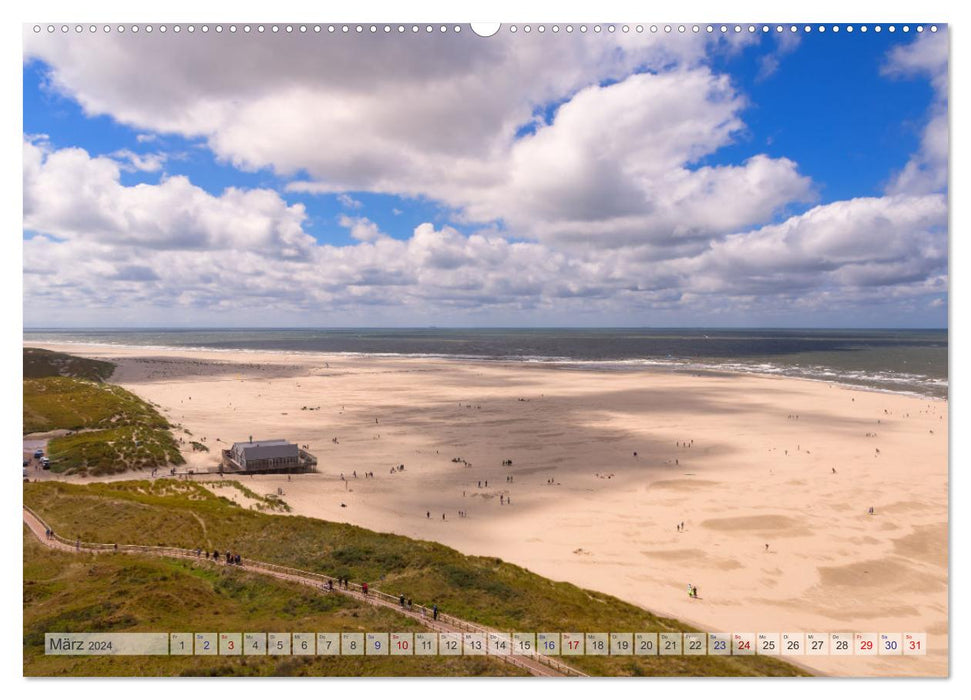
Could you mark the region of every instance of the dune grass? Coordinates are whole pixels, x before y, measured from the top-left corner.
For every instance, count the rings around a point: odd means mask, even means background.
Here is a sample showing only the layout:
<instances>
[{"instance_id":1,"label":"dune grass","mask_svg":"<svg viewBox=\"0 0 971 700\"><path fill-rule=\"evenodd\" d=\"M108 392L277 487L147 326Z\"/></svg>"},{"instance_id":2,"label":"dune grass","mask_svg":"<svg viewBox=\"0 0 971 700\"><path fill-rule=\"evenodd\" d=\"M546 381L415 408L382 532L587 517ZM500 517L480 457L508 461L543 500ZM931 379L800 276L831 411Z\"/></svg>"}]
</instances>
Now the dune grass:
<instances>
[{"instance_id":1,"label":"dune grass","mask_svg":"<svg viewBox=\"0 0 971 700\"><path fill-rule=\"evenodd\" d=\"M63 536L92 541L231 550L247 557L364 582L391 595L403 594L424 605L437 604L442 611L481 624L507 631L641 632L698 631L673 619L660 617L614 597L547 579L496 558L467 556L443 545L304 517L269 515L242 508L194 483L168 481L133 481L81 486L54 482L24 484L24 501L44 517ZM592 675L790 676L806 674L797 668L772 657L600 657L570 657L569 663Z\"/></svg>"},{"instance_id":2,"label":"dune grass","mask_svg":"<svg viewBox=\"0 0 971 700\"><path fill-rule=\"evenodd\" d=\"M23 352L23 378L37 378L57 376L63 376L87 379L94 381L106 381L112 374L116 366L110 362L78 357L67 354L36 348L24 347Z\"/></svg>"},{"instance_id":3,"label":"dune grass","mask_svg":"<svg viewBox=\"0 0 971 700\"><path fill-rule=\"evenodd\" d=\"M44 655L44 632L311 632L422 631L412 619L335 594L326 595L301 586L216 565L119 554L72 554L48 550L24 528L24 676L164 676L430 676L520 675L517 669L497 661L472 657L252 657L204 657L72 657Z\"/></svg>"},{"instance_id":4,"label":"dune grass","mask_svg":"<svg viewBox=\"0 0 971 700\"><path fill-rule=\"evenodd\" d=\"M23 434L56 430L76 431L71 434L51 439L47 446L52 470L66 473L83 472L95 475L117 473L136 468L164 467L169 464L183 464L184 460L169 430L169 423L152 406L121 387L96 380L62 376L23 379Z\"/></svg>"}]
</instances>

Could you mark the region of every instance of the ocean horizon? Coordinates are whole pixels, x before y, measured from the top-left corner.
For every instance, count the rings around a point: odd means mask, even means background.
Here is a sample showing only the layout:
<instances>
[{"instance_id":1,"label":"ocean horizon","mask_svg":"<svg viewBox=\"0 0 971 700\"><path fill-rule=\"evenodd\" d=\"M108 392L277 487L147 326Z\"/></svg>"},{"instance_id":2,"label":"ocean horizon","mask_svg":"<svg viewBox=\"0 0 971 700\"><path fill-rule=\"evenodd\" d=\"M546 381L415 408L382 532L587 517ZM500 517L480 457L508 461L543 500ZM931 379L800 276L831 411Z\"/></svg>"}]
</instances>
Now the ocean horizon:
<instances>
[{"instance_id":1,"label":"ocean horizon","mask_svg":"<svg viewBox=\"0 0 971 700\"><path fill-rule=\"evenodd\" d=\"M948 396L948 329L762 328L546 328L447 328L443 327L361 328L24 328L23 343L53 343L224 351L341 354L361 356L412 356L455 360L520 362L567 369L628 370L646 369L703 372L735 372L777 375L831 382L870 389L938 398Z\"/></svg>"}]
</instances>

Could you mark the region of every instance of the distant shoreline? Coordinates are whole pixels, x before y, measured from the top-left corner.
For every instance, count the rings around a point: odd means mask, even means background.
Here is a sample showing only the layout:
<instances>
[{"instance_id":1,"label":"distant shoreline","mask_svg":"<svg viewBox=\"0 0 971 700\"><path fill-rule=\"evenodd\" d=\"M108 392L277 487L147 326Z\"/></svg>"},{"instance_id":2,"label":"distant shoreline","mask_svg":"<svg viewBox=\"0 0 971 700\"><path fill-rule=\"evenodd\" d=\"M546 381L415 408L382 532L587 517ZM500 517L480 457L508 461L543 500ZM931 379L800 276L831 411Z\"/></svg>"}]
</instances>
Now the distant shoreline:
<instances>
[{"instance_id":1,"label":"distant shoreline","mask_svg":"<svg viewBox=\"0 0 971 700\"><path fill-rule=\"evenodd\" d=\"M642 358L587 360L558 356L500 356L451 353L329 351L290 349L236 348L181 345L157 345L87 341L86 340L34 341L22 340L23 347L51 347L67 350L89 347L121 350L171 352L258 355L312 357L316 356L338 360L370 359L389 360L399 359L430 360L461 363L481 363L488 365L524 366L565 371L640 372L672 372L715 376L722 374L795 379L829 384L852 389L947 402L949 394L948 380L928 380L943 396L932 392L900 389L864 383L865 378L859 382L848 381L829 368L816 368L817 375L795 372L792 367L762 363L748 365L744 362L720 362L672 358L668 359Z\"/></svg>"}]
</instances>

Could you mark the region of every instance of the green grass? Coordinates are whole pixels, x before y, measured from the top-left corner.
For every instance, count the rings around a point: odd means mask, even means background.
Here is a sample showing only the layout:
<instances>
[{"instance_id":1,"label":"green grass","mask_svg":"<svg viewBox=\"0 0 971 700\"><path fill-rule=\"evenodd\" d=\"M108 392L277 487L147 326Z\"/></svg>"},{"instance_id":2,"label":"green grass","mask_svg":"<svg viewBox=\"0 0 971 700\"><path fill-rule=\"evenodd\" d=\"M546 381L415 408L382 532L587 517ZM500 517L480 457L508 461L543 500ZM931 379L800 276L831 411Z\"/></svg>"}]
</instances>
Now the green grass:
<instances>
[{"instance_id":1,"label":"green grass","mask_svg":"<svg viewBox=\"0 0 971 700\"><path fill-rule=\"evenodd\" d=\"M24 528L24 676L279 676L306 675L351 676L428 675L441 676L516 675L520 672L505 663L471 657L308 657L69 657L44 655L44 632L203 632L311 632L422 631L417 622L386 609L373 607L339 595L325 595L304 587L222 566L121 554L72 554L52 551L41 544Z\"/></svg>"},{"instance_id":2,"label":"green grass","mask_svg":"<svg viewBox=\"0 0 971 700\"><path fill-rule=\"evenodd\" d=\"M62 353L41 349L24 347L23 352L23 378L37 378L57 376L64 376L87 379L95 381L105 381L111 376L115 368L114 364L109 362L78 357Z\"/></svg>"},{"instance_id":3,"label":"green grass","mask_svg":"<svg viewBox=\"0 0 971 700\"><path fill-rule=\"evenodd\" d=\"M23 383L24 403L24 433L63 429L73 430L115 427L121 425L134 425L168 429L168 422L153 407L122 387L90 380L68 377L48 377L36 379L25 379Z\"/></svg>"},{"instance_id":4,"label":"green grass","mask_svg":"<svg viewBox=\"0 0 971 700\"><path fill-rule=\"evenodd\" d=\"M184 460L169 430L169 423L153 407L122 387L88 379L55 376L23 379L23 434L61 429L78 432L52 439L47 446L52 470L62 472L84 472L95 475L117 473L136 468L164 467L169 464L183 464Z\"/></svg>"},{"instance_id":5,"label":"green grass","mask_svg":"<svg viewBox=\"0 0 971 700\"><path fill-rule=\"evenodd\" d=\"M442 545L304 517L276 516L243 509L191 482L155 481L133 481L81 486L54 482L24 484L24 502L41 514L62 536L93 541L175 546L238 551L242 556L366 582L375 588L394 595L401 593L424 605L437 604L442 611L474 622L508 631L646 632L657 631L698 631L673 619L660 617L611 596L552 581L495 558L467 556ZM662 675L729 676L804 675L800 669L770 657L585 657L574 657L568 662L593 675Z\"/></svg>"},{"instance_id":6,"label":"green grass","mask_svg":"<svg viewBox=\"0 0 971 700\"><path fill-rule=\"evenodd\" d=\"M132 426L123 426L117 428L80 433L51 439L48 444L52 470L65 473L85 471L94 475L120 473L131 469L161 467L171 463L178 464L185 462L170 434L166 430Z\"/></svg>"}]
</instances>

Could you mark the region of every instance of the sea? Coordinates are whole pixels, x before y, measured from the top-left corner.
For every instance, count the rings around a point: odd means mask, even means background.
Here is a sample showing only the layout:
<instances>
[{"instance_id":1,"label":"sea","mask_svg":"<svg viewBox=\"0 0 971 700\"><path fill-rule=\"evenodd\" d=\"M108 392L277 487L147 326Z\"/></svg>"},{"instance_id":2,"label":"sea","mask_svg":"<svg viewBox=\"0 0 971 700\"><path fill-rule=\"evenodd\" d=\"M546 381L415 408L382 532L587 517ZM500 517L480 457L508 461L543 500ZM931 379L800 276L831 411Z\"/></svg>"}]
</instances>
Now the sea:
<instances>
[{"instance_id":1,"label":"sea","mask_svg":"<svg viewBox=\"0 0 971 700\"><path fill-rule=\"evenodd\" d=\"M324 353L385 357L402 356L439 358L460 361L520 363L547 366L558 369L591 369L604 371L661 370L684 372L734 372L776 375L843 384L873 390L939 398L948 397L948 330L749 329L523 328L215 329L37 329L24 329L24 343L61 343L160 348L196 348L220 351Z\"/></svg>"}]
</instances>

